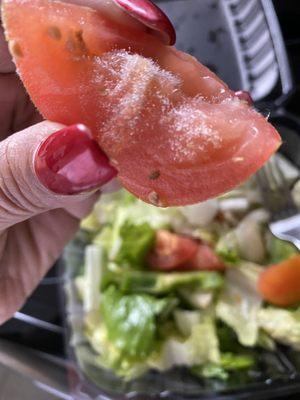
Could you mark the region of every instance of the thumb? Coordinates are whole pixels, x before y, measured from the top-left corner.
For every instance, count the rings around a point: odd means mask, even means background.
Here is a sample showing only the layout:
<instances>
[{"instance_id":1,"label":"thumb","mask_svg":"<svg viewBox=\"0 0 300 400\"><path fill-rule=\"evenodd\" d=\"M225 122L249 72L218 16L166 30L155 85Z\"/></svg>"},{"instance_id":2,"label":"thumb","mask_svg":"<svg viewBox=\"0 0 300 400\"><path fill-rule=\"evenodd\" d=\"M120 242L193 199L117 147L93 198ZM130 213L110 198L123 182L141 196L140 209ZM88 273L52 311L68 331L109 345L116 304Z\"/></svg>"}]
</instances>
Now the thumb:
<instances>
[{"instance_id":1,"label":"thumb","mask_svg":"<svg viewBox=\"0 0 300 400\"><path fill-rule=\"evenodd\" d=\"M31 217L51 209L66 207L82 200L91 191L101 186L110 180L116 175L116 170L110 165L106 156L91 137L90 132L85 126L80 124L67 127L53 122L45 121L10 136L0 143L0 231Z\"/></svg>"}]
</instances>

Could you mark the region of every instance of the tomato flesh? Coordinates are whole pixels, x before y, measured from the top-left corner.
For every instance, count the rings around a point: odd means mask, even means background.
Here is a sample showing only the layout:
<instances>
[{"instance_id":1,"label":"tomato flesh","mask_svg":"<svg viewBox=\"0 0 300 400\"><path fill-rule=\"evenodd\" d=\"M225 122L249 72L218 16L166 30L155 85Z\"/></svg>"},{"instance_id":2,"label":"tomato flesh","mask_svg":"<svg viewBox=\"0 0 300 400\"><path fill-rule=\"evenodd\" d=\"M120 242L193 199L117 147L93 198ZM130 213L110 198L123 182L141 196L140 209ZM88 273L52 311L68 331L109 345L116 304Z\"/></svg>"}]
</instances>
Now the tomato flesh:
<instances>
[{"instance_id":1,"label":"tomato flesh","mask_svg":"<svg viewBox=\"0 0 300 400\"><path fill-rule=\"evenodd\" d=\"M280 306L291 306L299 302L300 302L300 254L291 257L287 260L275 265L268 267L260 276L258 284L258 288L263 298L273 304Z\"/></svg>"},{"instance_id":2,"label":"tomato flesh","mask_svg":"<svg viewBox=\"0 0 300 400\"><path fill-rule=\"evenodd\" d=\"M197 252L195 256L191 259L186 262L182 267L182 269L187 270L205 270L224 271L226 268L225 264L221 260L210 246L204 243L199 243Z\"/></svg>"},{"instance_id":3,"label":"tomato flesh","mask_svg":"<svg viewBox=\"0 0 300 400\"><path fill-rule=\"evenodd\" d=\"M3 0L3 18L11 50L20 75L34 103L45 118L66 124L83 123L87 125L118 171L120 180L126 189L147 202L160 206L192 204L220 194L231 189L245 180L261 166L280 145L280 138L277 132L267 121L245 102L235 97L233 92L214 74L192 57L162 43L157 37L111 19L107 15L87 7L50 0Z\"/></svg>"},{"instance_id":4,"label":"tomato flesh","mask_svg":"<svg viewBox=\"0 0 300 400\"><path fill-rule=\"evenodd\" d=\"M150 267L155 269L169 271L174 270L181 271L204 270L209 270L224 271L225 266L210 246L195 239L194 238L172 233L166 230L158 230L156 234L156 240L155 245L147 257L147 263Z\"/></svg>"},{"instance_id":5,"label":"tomato flesh","mask_svg":"<svg viewBox=\"0 0 300 400\"><path fill-rule=\"evenodd\" d=\"M147 264L151 267L155 269L164 270L171 270L175 269L187 261L193 258L196 254L198 250L198 244L194 239L172 233L166 230L158 230L156 233L156 239L154 248L149 254L147 258Z\"/></svg>"}]
</instances>

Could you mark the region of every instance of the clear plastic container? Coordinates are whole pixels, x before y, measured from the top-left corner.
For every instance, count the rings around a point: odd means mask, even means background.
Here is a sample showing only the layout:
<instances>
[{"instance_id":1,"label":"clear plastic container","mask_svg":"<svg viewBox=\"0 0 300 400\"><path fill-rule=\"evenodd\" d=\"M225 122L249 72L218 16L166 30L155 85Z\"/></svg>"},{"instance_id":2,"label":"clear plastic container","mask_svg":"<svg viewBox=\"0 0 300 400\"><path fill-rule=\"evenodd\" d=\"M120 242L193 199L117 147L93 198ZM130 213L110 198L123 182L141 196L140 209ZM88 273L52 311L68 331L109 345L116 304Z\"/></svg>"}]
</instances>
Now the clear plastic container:
<instances>
[{"instance_id":1,"label":"clear plastic container","mask_svg":"<svg viewBox=\"0 0 300 400\"><path fill-rule=\"evenodd\" d=\"M219 399L254 399L269 399L295 393L300 393L300 353L293 352L287 348L279 347L276 353L259 350L257 352L258 368L249 373L249 377L245 380L244 376L234 376L234 381L223 382L210 379L205 380L194 377L184 368L176 368L164 373L152 371L133 381L127 382L116 376L113 372L100 367L96 362L96 354L83 334L83 309L77 295L73 279L80 271L83 261L83 249L87 242L84 232L80 232L77 237L68 247L65 252L66 276L65 284L68 339L67 343L69 356L74 360L75 367L72 376L71 385L75 399L137 399L141 400L160 399Z\"/></svg>"}]
</instances>

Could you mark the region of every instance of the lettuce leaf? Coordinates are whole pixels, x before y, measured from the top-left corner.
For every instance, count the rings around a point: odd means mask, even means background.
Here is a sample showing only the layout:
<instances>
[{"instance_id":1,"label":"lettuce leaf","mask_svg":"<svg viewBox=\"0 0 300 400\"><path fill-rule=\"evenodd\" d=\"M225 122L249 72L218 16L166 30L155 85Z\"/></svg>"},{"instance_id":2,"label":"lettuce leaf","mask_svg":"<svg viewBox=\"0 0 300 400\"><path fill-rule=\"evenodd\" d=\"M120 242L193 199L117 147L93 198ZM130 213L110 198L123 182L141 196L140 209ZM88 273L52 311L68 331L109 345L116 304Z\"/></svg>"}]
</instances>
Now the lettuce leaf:
<instances>
[{"instance_id":1,"label":"lettuce leaf","mask_svg":"<svg viewBox=\"0 0 300 400\"><path fill-rule=\"evenodd\" d=\"M278 263L287 259L293 255L298 253L298 251L294 245L286 241L279 239L274 236L270 234L267 239L267 248L269 259L270 260L268 260L270 264L274 264Z\"/></svg>"},{"instance_id":2,"label":"lettuce leaf","mask_svg":"<svg viewBox=\"0 0 300 400\"><path fill-rule=\"evenodd\" d=\"M216 246L216 252L218 255L225 263L230 264L236 265L237 264L241 261L240 258L239 253L238 242L235 230L232 230L221 236Z\"/></svg>"},{"instance_id":3,"label":"lettuce leaf","mask_svg":"<svg viewBox=\"0 0 300 400\"><path fill-rule=\"evenodd\" d=\"M79 298L83 304L83 308L85 312L89 312L93 310L98 310L100 303L100 288L104 270L103 255L102 248L94 244L86 246L85 251L85 258L84 263L83 274L76 277L75 282L77 293Z\"/></svg>"},{"instance_id":4,"label":"lettuce leaf","mask_svg":"<svg viewBox=\"0 0 300 400\"><path fill-rule=\"evenodd\" d=\"M243 265L228 270L226 275L225 286L218 300L216 311L217 317L234 330L240 343L245 346L254 346L257 342L259 329L257 316L262 304L262 300L256 289L258 276L262 270L261 266L251 263L243 263Z\"/></svg>"},{"instance_id":5,"label":"lettuce leaf","mask_svg":"<svg viewBox=\"0 0 300 400\"><path fill-rule=\"evenodd\" d=\"M290 346L296 350L300 351L300 308L294 311L277 308L271 306L266 308L261 309L258 314L258 322L260 327L266 332L274 339L279 342Z\"/></svg>"},{"instance_id":6,"label":"lettuce leaf","mask_svg":"<svg viewBox=\"0 0 300 400\"><path fill-rule=\"evenodd\" d=\"M122 355L129 358L144 359L154 350L156 333L156 316L162 312L166 305L166 300L160 300L146 294L135 294L125 295L119 292L114 286L110 286L102 295L101 307L102 317L107 330L108 340L113 343L116 348L120 351Z\"/></svg>"},{"instance_id":7,"label":"lettuce leaf","mask_svg":"<svg viewBox=\"0 0 300 400\"><path fill-rule=\"evenodd\" d=\"M167 294L178 288L185 288L188 290L198 289L209 290L216 290L222 287L224 280L222 275L216 272L200 271L177 273L168 273L150 272L134 270L122 270L122 271L110 274L107 278L107 282L116 284L124 292L140 292L158 295L159 294Z\"/></svg>"},{"instance_id":8,"label":"lettuce leaf","mask_svg":"<svg viewBox=\"0 0 300 400\"><path fill-rule=\"evenodd\" d=\"M136 225L127 220L126 220L124 224L121 226L120 231L121 244L118 252L114 260L118 264L123 266L126 265L132 268L142 268L144 264L145 257L153 245L155 238L155 231L148 223L144 223L140 225Z\"/></svg>"},{"instance_id":9,"label":"lettuce leaf","mask_svg":"<svg viewBox=\"0 0 300 400\"><path fill-rule=\"evenodd\" d=\"M230 377L230 372L243 370L247 370L255 365L255 361L253 356L244 354L238 355L231 353L223 353L220 357L220 363L208 363L202 366L203 365L193 367L191 371L198 376L211 379L212 378L218 379L226 381Z\"/></svg>"},{"instance_id":10,"label":"lettuce leaf","mask_svg":"<svg viewBox=\"0 0 300 400\"><path fill-rule=\"evenodd\" d=\"M192 322L190 335L184 339L181 337L170 335L165 341L160 351L153 355L148 360L149 366L161 370L166 370L176 366L192 366L201 364L202 365L208 362L218 363L220 358L218 337L217 339L214 317L210 313L204 312L206 313L199 314L200 318Z\"/></svg>"}]
</instances>

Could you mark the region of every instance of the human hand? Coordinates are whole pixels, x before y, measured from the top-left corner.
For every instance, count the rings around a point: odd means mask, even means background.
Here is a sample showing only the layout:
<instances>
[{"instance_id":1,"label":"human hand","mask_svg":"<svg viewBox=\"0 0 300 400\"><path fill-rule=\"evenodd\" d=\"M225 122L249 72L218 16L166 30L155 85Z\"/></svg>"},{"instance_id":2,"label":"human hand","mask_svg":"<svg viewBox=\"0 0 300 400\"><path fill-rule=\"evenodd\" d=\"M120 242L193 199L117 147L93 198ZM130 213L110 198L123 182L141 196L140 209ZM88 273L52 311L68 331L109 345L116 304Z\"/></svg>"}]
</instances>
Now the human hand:
<instances>
[{"instance_id":1,"label":"human hand","mask_svg":"<svg viewBox=\"0 0 300 400\"><path fill-rule=\"evenodd\" d=\"M53 122L45 121L35 124L42 119L31 102L16 74L1 29L0 34L0 119L0 150L0 324L12 316L15 311L19 309L60 254L64 246L72 237L78 228L80 219L88 213L99 196L95 191L115 176L116 172L98 146L91 138L88 128L81 125L67 127Z\"/></svg>"}]
</instances>

